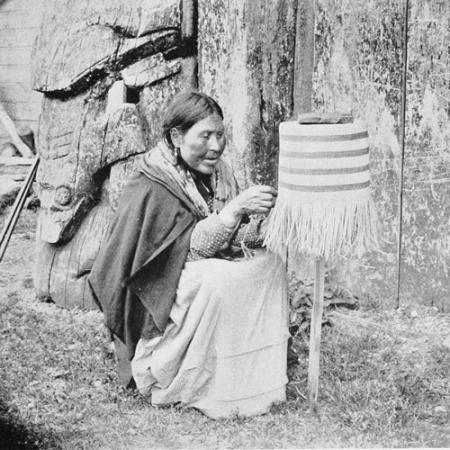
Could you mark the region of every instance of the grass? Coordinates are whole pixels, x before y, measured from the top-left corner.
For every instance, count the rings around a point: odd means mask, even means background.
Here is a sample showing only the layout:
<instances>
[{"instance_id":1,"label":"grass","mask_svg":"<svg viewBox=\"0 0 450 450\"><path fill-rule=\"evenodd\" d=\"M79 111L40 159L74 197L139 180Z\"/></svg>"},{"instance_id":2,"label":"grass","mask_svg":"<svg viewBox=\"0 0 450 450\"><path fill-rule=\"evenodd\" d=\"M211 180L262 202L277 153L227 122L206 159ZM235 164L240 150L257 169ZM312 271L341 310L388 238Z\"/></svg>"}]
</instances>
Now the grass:
<instances>
[{"instance_id":1,"label":"grass","mask_svg":"<svg viewBox=\"0 0 450 450\"><path fill-rule=\"evenodd\" d=\"M293 341L301 359L300 366L288 389L289 400L284 404L274 406L268 415L246 419L210 420L197 411L174 408L152 408L143 397L118 387L113 358L101 314L95 311L64 310L54 305L37 302L34 297L31 274L32 264L34 213L25 211L19 223L0 269L0 448L125 449L166 448L276 448L363 447L450 447L450 348L444 344L450 337L450 317L432 309L414 308L391 311L369 308L351 311L339 309L329 314L332 325L323 327L319 407L316 412L310 412L304 398L307 394L307 336L301 330Z\"/></svg>"}]
</instances>

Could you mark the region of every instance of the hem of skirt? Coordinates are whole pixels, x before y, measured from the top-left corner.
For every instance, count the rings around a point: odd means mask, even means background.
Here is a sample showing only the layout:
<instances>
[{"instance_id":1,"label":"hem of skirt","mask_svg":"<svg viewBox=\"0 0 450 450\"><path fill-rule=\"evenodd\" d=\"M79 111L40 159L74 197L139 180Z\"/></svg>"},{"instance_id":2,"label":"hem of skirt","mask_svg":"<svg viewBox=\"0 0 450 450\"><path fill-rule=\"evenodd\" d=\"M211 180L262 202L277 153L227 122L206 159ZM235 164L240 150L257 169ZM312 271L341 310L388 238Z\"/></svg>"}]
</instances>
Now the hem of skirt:
<instances>
[{"instance_id":1,"label":"hem of skirt","mask_svg":"<svg viewBox=\"0 0 450 450\"><path fill-rule=\"evenodd\" d=\"M277 403L281 403L286 401L286 384L280 387L262 394L245 399L237 400L219 400L206 398L186 405L188 407L195 408L199 410L207 416L214 419L238 417L248 417L260 415L268 413L273 405Z\"/></svg>"},{"instance_id":2,"label":"hem of skirt","mask_svg":"<svg viewBox=\"0 0 450 450\"><path fill-rule=\"evenodd\" d=\"M247 417L264 414L268 412L273 404L278 403L286 402L286 382L279 386L266 392L260 393L244 398L227 400L207 397L191 402L174 401L168 402L156 402L152 397L152 406L159 407L165 407L176 404L184 408L194 408L199 410L207 416L213 419L235 417Z\"/></svg>"}]
</instances>

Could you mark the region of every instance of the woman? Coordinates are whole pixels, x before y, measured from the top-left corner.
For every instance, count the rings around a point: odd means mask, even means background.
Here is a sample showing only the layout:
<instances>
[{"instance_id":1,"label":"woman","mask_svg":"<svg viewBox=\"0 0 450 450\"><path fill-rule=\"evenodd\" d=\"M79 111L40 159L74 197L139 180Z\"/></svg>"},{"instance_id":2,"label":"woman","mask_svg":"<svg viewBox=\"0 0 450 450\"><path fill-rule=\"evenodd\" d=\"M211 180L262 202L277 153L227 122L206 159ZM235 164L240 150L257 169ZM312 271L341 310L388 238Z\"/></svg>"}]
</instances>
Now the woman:
<instances>
[{"instance_id":1,"label":"woman","mask_svg":"<svg viewBox=\"0 0 450 450\"><path fill-rule=\"evenodd\" d=\"M109 239L99 254L90 276L90 283L94 296L106 317L106 324L115 336L126 344L136 385L142 393L151 392L153 405L178 404L197 408L213 418L266 413L273 403L285 400L287 328L287 302L285 268L278 258L262 249L265 221L257 216L266 215L275 204L276 192L271 186L254 186L240 193L229 167L221 157L225 147L225 141L222 110L212 98L195 91L178 95L167 110L163 124L163 141L144 156L138 175L125 189Z\"/></svg>"}]
</instances>

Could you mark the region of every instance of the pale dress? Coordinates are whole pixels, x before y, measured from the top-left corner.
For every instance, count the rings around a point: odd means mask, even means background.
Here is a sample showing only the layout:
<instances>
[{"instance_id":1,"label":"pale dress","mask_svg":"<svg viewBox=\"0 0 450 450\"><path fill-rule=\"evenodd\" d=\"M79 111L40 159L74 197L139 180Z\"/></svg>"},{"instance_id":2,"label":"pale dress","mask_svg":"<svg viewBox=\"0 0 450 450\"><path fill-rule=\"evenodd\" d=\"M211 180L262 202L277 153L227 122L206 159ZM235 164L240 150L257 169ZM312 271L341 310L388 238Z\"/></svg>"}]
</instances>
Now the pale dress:
<instances>
[{"instance_id":1,"label":"pale dress","mask_svg":"<svg viewBox=\"0 0 450 450\"><path fill-rule=\"evenodd\" d=\"M141 339L138 343L132 365L133 376L139 390L143 393L151 392L152 404L157 405L177 404L198 409L212 418L258 415L268 412L272 404L285 401L287 344L288 336L288 310L285 266L277 256L260 249L255 251L253 258L230 261L216 258L201 259L187 262L180 277L176 299L170 314L171 321L162 336L149 340Z\"/></svg>"}]
</instances>

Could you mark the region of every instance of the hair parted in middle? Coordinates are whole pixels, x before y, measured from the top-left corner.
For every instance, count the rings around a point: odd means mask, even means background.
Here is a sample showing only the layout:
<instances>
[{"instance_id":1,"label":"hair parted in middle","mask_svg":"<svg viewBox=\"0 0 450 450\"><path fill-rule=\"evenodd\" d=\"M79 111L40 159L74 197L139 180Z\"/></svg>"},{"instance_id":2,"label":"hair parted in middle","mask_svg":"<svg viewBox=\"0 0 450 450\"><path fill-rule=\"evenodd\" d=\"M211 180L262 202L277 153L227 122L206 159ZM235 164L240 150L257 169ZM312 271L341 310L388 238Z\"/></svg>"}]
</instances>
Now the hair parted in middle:
<instances>
[{"instance_id":1,"label":"hair parted in middle","mask_svg":"<svg viewBox=\"0 0 450 450\"><path fill-rule=\"evenodd\" d=\"M176 128L183 134L198 122L213 114L218 114L223 120L223 111L217 102L212 98L206 94L195 91L185 91L176 95L168 107L164 115L162 127L162 135L165 142L170 148L174 148L170 133L172 128Z\"/></svg>"}]
</instances>

